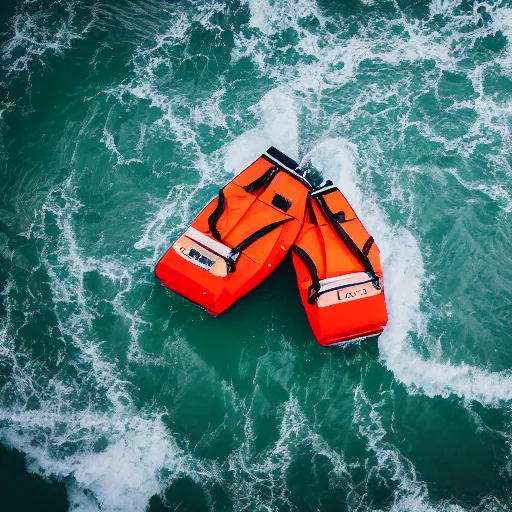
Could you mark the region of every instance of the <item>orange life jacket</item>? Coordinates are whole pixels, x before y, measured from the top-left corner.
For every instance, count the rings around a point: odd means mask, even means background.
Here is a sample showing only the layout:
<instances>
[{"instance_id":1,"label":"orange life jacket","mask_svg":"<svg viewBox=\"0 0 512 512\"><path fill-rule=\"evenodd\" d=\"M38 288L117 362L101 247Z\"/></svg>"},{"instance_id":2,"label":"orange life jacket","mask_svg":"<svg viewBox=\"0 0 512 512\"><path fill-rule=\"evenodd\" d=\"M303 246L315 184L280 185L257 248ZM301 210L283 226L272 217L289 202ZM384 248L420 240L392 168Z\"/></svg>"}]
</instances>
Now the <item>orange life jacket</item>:
<instances>
[{"instance_id":1,"label":"orange life jacket","mask_svg":"<svg viewBox=\"0 0 512 512\"><path fill-rule=\"evenodd\" d=\"M335 186L330 185L311 193L308 200L307 217L292 250L300 296L316 340L322 345L327 345L376 335L382 332L387 322L387 313L383 287L383 277L378 248L341 192Z\"/></svg>"},{"instance_id":2,"label":"orange life jacket","mask_svg":"<svg viewBox=\"0 0 512 512\"><path fill-rule=\"evenodd\" d=\"M219 196L210 202L199 214L188 229L171 247L157 264L155 272L159 280L170 289L201 306L214 316L220 314L263 281L281 262L295 240L303 224L309 185L296 171L297 163L275 149L270 149L219 191Z\"/></svg>"}]
</instances>

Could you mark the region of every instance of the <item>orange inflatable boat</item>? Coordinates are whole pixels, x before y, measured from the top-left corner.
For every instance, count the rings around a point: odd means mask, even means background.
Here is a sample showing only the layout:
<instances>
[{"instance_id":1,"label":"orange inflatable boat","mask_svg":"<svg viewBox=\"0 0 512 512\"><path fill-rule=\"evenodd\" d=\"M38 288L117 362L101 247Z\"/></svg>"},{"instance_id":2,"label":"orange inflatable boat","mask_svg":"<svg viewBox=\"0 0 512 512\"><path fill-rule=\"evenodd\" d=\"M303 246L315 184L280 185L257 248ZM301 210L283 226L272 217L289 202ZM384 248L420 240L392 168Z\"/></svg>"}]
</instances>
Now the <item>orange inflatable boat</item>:
<instances>
[{"instance_id":1,"label":"orange inflatable boat","mask_svg":"<svg viewBox=\"0 0 512 512\"><path fill-rule=\"evenodd\" d=\"M264 280L281 262L296 239L304 221L306 201L311 187L297 169L297 163L274 148L270 149L225 186L219 193L199 214L188 229L171 247L157 264L155 271L157 277L165 286L202 307L215 316L223 312Z\"/></svg>"},{"instance_id":2,"label":"orange inflatable boat","mask_svg":"<svg viewBox=\"0 0 512 512\"><path fill-rule=\"evenodd\" d=\"M305 222L292 249L300 296L316 340L322 345L328 345L355 340L380 334L387 322L387 313L383 287L383 277L378 248L343 195L330 181L325 186L311 193L308 199Z\"/></svg>"}]
</instances>

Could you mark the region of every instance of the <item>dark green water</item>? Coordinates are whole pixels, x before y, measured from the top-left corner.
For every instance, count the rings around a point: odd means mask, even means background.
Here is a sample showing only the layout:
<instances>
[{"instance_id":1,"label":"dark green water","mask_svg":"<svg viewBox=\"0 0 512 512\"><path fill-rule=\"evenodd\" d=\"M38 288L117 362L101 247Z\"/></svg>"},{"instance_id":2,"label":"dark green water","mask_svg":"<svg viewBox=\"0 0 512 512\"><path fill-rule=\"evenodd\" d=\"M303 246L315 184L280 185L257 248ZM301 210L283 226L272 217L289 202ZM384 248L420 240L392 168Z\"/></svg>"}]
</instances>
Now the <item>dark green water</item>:
<instances>
[{"instance_id":1,"label":"dark green water","mask_svg":"<svg viewBox=\"0 0 512 512\"><path fill-rule=\"evenodd\" d=\"M512 509L512 321L512 274L512 2L404 1L251 0L244 2L58 0L9 0L0 7L0 442L0 510L154 511L159 510L306 510L483 511ZM217 320L160 286L152 276L158 257L224 183L271 144L297 159L307 158L343 190L382 249L390 320L381 338L356 347L323 349L315 343L302 310L289 260L262 286Z\"/></svg>"}]
</instances>

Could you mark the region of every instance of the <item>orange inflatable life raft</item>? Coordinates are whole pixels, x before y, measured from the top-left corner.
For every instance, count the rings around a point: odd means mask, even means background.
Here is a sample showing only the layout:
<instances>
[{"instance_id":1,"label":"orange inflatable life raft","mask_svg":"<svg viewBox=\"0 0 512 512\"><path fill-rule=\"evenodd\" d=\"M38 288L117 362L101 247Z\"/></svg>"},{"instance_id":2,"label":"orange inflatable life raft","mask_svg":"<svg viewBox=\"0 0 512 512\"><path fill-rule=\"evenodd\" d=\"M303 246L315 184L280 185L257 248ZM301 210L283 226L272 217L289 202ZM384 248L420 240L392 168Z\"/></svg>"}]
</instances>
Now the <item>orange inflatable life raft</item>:
<instances>
[{"instance_id":1,"label":"orange inflatable life raft","mask_svg":"<svg viewBox=\"0 0 512 512\"><path fill-rule=\"evenodd\" d=\"M225 186L213 200L203 209L183 235L178 238L157 264L155 271L157 277L165 286L202 307L215 316L223 312L268 277L281 262L296 239L304 221L306 200L311 187L301 175L296 162L272 147Z\"/></svg>"},{"instance_id":2,"label":"orange inflatable life raft","mask_svg":"<svg viewBox=\"0 0 512 512\"><path fill-rule=\"evenodd\" d=\"M383 331L388 319L383 288L383 277L378 248L343 195L330 181L325 186L312 192L308 199L305 222L292 249L300 296L316 340L323 346L357 340L377 335Z\"/></svg>"}]
</instances>

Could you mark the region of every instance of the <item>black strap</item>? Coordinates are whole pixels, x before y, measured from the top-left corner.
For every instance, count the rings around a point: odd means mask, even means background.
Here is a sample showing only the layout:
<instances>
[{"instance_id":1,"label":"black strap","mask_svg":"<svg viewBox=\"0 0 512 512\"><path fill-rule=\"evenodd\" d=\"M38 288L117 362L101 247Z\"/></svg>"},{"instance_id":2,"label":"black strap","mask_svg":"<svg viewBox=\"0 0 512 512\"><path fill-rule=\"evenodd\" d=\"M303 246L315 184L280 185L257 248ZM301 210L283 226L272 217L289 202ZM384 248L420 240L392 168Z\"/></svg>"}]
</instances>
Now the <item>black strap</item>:
<instances>
[{"instance_id":1,"label":"black strap","mask_svg":"<svg viewBox=\"0 0 512 512\"><path fill-rule=\"evenodd\" d=\"M312 281L312 285L308 288L308 303L312 305L315 301L318 295L320 288L320 284L318 276L318 272L315 263L306 251L299 247L294 245L292 249L302 261L308 270Z\"/></svg>"},{"instance_id":2,"label":"black strap","mask_svg":"<svg viewBox=\"0 0 512 512\"><path fill-rule=\"evenodd\" d=\"M222 239L220 234L216 227L217 223L221 216L225 208L225 198L224 193L222 188L218 195L218 201L217 205L215 209L209 217L208 220L208 224L210 231L215 239L221 241Z\"/></svg>"},{"instance_id":3,"label":"black strap","mask_svg":"<svg viewBox=\"0 0 512 512\"><path fill-rule=\"evenodd\" d=\"M373 266L366 254L362 251L336 220L333 213L329 208L323 196L315 196L315 198L323 214L329 221L331 225L339 237L356 258L359 260L364 267L366 272L369 273L373 280L373 283L376 289L380 289L380 281L373 268Z\"/></svg>"},{"instance_id":4,"label":"black strap","mask_svg":"<svg viewBox=\"0 0 512 512\"><path fill-rule=\"evenodd\" d=\"M315 303L318 297L326 293L369 283L375 283L373 278L356 283L352 283L339 285L332 288L328 288L320 292L321 288L316 267L316 266L308 253L298 246L292 246L292 249L302 261L308 270L313 284L308 288L308 303L312 305Z\"/></svg>"},{"instance_id":5,"label":"black strap","mask_svg":"<svg viewBox=\"0 0 512 512\"><path fill-rule=\"evenodd\" d=\"M311 198L308 194L307 203L307 207L309 215L309 217L312 223L316 226L318 226L318 222L315 214L314 211L311 199Z\"/></svg>"},{"instance_id":6,"label":"black strap","mask_svg":"<svg viewBox=\"0 0 512 512\"><path fill-rule=\"evenodd\" d=\"M222 238L216 227L219 219L224 211L226 202L223 190L222 188L219 192L217 205L215 209L209 217L208 220L209 229L215 239L221 242ZM275 166L270 168L263 174L252 182L245 186L244 188L247 192L252 193L271 181L275 174L279 169Z\"/></svg>"},{"instance_id":7,"label":"black strap","mask_svg":"<svg viewBox=\"0 0 512 512\"><path fill-rule=\"evenodd\" d=\"M363 254L364 254L367 256L372 246L373 246L374 240L372 236L371 235L365 243L362 250Z\"/></svg>"},{"instance_id":8,"label":"black strap","mask_svg":"<svg viewBox=\"0 0 512 512\"><path fill-rule=\"evenodd\" d=\"M241 242L231 249L230 253L225 259L228 267L228 271L232 272L236 271L235 261L240 254L251 245L264 236L271 232L278 227L283 224L293 219L291 217L270 224L261 228L255 232L250 235Z\"/></svg>"},{"instance_id":9,"label":"black strap","mask_svg":"<svg viewBox=\"0 0 512 512\"><path fill-rule=\"evenodd\" d=\"M245 186L244 185L244 190L249 193L253 193L264 185L270 183L274 176L279 170L277 166L271 166L267 171L257 178L252 182Z\"/></svg>"},{"instance_id":10,"label":"black strap","mask_svg":"<svg viewBox=\"0 0 512 512\"><path fill-rule=\"evenodd\" d=\"M269 147L266 153L276 160L279 163L286 166L295 172L300 172L300 168L298 171L298 163L280 151L273 147Z\"/></svg>"},{"instance_id":11,"label":"black strap","mask_svg":"<svg viewBox=\"0 0 512 512\"><path fill-rule=\"evenodd\" d=\"M332 181L331 180L327 180L324 184L317 187L311 192L312 197L315 197L323 195L327 195L334 192L338 190L339 189L335 186L334 186Z\"/></svg>"},{"instance_id":12,"label":"black strap","mask_svg":"<svg viewBox=\"0 0 512 512\"><path fill-rule=\"evenodd\" d=\"M345 222L346 219L345 212L341 210L342 211L336 212L338 213L333 214L335 220L339 223Z\"/></svg>"}]
</instances>

